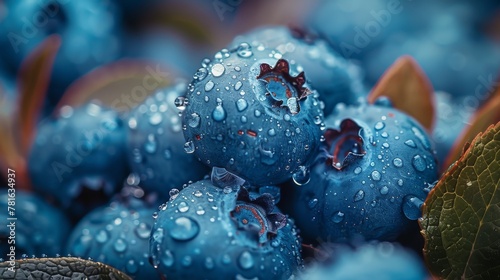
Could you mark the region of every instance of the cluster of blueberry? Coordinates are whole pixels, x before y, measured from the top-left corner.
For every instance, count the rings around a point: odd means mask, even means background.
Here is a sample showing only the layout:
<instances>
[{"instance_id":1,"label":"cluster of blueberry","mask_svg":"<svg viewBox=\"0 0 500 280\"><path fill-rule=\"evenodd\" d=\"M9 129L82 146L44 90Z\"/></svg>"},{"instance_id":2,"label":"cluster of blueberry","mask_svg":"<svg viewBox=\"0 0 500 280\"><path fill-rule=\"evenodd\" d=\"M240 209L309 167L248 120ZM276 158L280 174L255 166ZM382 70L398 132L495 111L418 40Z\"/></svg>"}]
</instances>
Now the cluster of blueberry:
<instances>
[{"instance_id":1,"label":"cluster of blueberry","mask_svg":"<svg viewBox=\"0 0 500 280\"><path fill-rule=\"evenodd\" d=\"M423 248L417 222L421 215L421 207L439 177L441 155L434 150L436 137L414 118L393 106L389 98L381 97L370 103L361 68L341 55L346 46L334 46L324 37L311 35L299 29L282 26L265 26L235 37L226 47L203 60L190 81L180 79L157 91L129 112L119 112L98 102L90 102L79 107L63 106L39 124L27 161L33 192L18 192L17 254L23 258L73 256L105 263L137 279L366 279L376 273L383 279L424 279L429 276L417 254ZM26 55L50 33L58 32L71 44L64 45L54 65L54 73L65 73L51 80L52 103L59 100L62 88L94 67L115 60L123 51L133 53L144 46L128 46L131 50L122 50L115 36L120 33L113 2L89 1L41 1L42 5L26 1L6 2L11 9L0 33L9 35L0 39L0 49L12 52L2 56L0 71L15 72ZM374 47L382 41L397 40L376 35L363 47L368 59L356 57L374 63L384 49ZM391 20L404 7L392 6L389 10L375 13L376 19ZM5 257L10 247L4 242L8 228L0 228L0 253ZM318 19L311 24L323 36L331 31L313 25L326 21L318 11ZM137 2L125 1L125 13L132 13ZM445 95L438 95L439 105L449 106ZM451 144L445 141L438 151L447 151ZM0 208L6 208L7 198L1 195ZM89 9L96 18L82 16ZM37 16L28 19L23 16L27 11ZM0 219L7 220L7 213L0 211ZM178 52L166 50L172 57ZM74 31L84 25L85 31Z\"/></svg>"}]
</instances>

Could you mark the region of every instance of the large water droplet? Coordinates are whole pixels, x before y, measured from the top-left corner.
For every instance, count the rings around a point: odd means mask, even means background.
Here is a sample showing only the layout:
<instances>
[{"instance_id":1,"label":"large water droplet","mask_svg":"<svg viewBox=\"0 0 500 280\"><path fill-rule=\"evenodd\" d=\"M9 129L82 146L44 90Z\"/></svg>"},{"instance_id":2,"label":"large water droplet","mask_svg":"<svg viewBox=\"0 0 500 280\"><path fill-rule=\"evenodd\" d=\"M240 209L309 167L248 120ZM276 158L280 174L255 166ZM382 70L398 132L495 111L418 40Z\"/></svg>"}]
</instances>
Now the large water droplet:
<instances>
[{"instance_id":1,"label":"large water droplet","mask_svg":"<svg viewBox=\"0 0 500 280\"><path fill-rule=\"evenodd\" d=\"M376 130L380 130L384 128L385 126L386 125L382 122L377 122L374 127Z\"/></svg>"},{"instance_id":2,"label":"large water droplet","mask_svg":"<svg viewBox=\"0 0 500 280\"><path fill-rule=\"evenodd\" d=\"M299 166L297 170L292 176L294 183L300 186L306 184L310 181L310 170L305 166Z\"/></svg>"},{"instance_id":3,"label":"large water droplet","mask_svg":"<svg viewBox=\"0 0 500 280\"><path fill-rule=\"evenodd\" d=\"M127 244L126 243L123 239L120 238L116 240L113 247L114 247L114 250L119 253L123 253L127 248Z\"/></svg>"},{"instance_id":4,"label":"large water droplet","mask_svg":"<svg viewBox=\"0 0 500 280\"><path fill-rule=\"evenodd\" d=\"M185 110L187 104L186 99L185 97L181 96L180 96L175 99L174 104L178 110L183 111Z\"/></svg>"},{"instance_id":5,"label":"large water droplet","mask_svg":"<svg viewBox=\"0 0 500 280\"><path fill-rule=\"evenodd\" d=\"M379 171L375 170L371 173L371 178L375 181L379 181L381 179L381 175Z\"/></svg>"},{"instance_id":6,"label":"large water droplet","mask_svg":"<svg viewBox=\"0 0 500 280\"><path fill-rule=\"evenodd\" d=\"M237 109L240 112L244 111L248 106L248 104L246 100L244 99L238 99L236 103Z\"/></svg>"},{"instance_id":7,"label":"large water droplet","mask_svg":"<svg viewBox=\"0 0 500 280\"><path fill-rule=\"evenodd\" d=\"M222 105L222 104L219 103L215 108L212 113L212 117L214 120L215 121L219 122L224 120L226 117L226 113Z\"/></svg>"},{"instance_id":8,"label":"large water droplet","mask_svg":"<svg viewBox=\"0 0 500 280\"><path fill-rule=\"evenodd\" d=\"M354 173L357 174L361 173L362 169L361 167L357 167L354 169Z\"/></svg>"},{"instance_id":9,"label":"large water droplet","mask_svg":"<svg viewBox=\"0 0 500 280\"><path fill-rule=\"evenodd\" d=\"M199 127L201 118L200 118L199 114L195 113L192 113L189 118L188 121L188 125L193 128Z\"/></svg>"},{"instance_id":10,"label":"large water droplet","mask_svg":"<svg viewBox=\"0 0 500 280\"><path fill-rule=\"evenodd\" d=\"M199 68L196 73L195 73L193 78L199 80L197 81L201 81L207 77L208 73L208 71L204 68Z\"/></svg>"},{"instance_id":11,"label":"large water droplet","mask_svg":"<svg viewBox=\"0 0 500 280\"><path fill-rule=\"evenodd\" d=\"M332 218L331 218L334 223L339 223L343 221L344 217L344 213L340 211L337 211L337 212L333 214Z\"/></svg>"},{"instance_id":12,"label":"large water droplet","mask_svg":"<svg viewBox=\"0 0 500 280\"><path fill-rule=\"evenodd\" d=\"M178 205L178 207L177 207L179 211L183 213L188 211L189 210L189 206L188 205L185 201L181 201Z\"/></svg>"},{"instance_id":13,"label":"large water droplet","mask_svg":"<svg viewBox=\"0 0 500 280\"><path fill-rule=\"evenodd\" d=\"M380 192L382 195L386 195L387 194L389 190L387 186L383 186L380 190Z\"/></svg>"},{"instance_id":14,"label":"large water droplet","mask_svg":"<svg viewBox=\"0 0 500 280\"><path fill-rule=\"evenodd\" d=\"M404 142L405 144L406 145L413 148L416 148L416 145L413 140L408 140Z\"/></svg>"},{"instance_id":15,"label":"large water droplet","mask_svg":"<svg viewBox=\"0 0 500 280\"><path fill-rule=\"evenodd\" d=\"M406 217L411 220L416 220L421 216L421 212L420 209L423 203L424 202L420 199L412 195L408 195L404 197L402 208L403 208L403 212Z\"/></svg>"},{"instance_id":16,"label":"large water droplet","mask_svg":"<svg viewBox=\"0 0 500 280\"><path fill-rule=\"evenodd\" d=\"M193 141L189 141L184 144L184 149L186 153L190 154L194 152L195 151L195 147Z\"/></svg>"},{"instance_id":17,"label":"large water droplet","mask_svg":"<svg viewBox=\"0 0 500 280\"><path fill-rule=\"evenodd\" d=\"M176 219L175 218L174 224L170 229L169 233L172 238L181 241L186 241L192 239L198 235L199 231L199 227L198 223L191 218L187 217L180 217Z\"/></svg>"},{"instance_id":18,"label":"large water droplet","mask_svg":"<svg viewBox=\"0 0 500 280\"><path fill-rule=\"evenodd\" d=\"M161 123L163 118L162 117L161 113L155 112L157 113L152 114L149 119L149 123L152 125L157 125Z\"/></svg>"},{"instance_id":19,"label":"large water droplet","mask_svg":"<svg viewBox=\"0 0 500 280\"><path fill-rule=\"evenodd\" d=\"M239 81L235 83L234 88L237 92L238 91L240 90L242 86L242 82L240 81Z\"/></svg>"},{"instance_id":20,"label":"large water droplet","mask_svg":"<svg viewBox=\"0 0 500 280\"><path fill-rule=\"evenodd\" d=\"M240 256L238 259L238 262L241 268L246 270L252 268L254 264L254 260L252 256L248 251L244 251Z\"/></svg>"},{"instance_id":21,"label":"large water droplet","mask_svg":"<svg viewBox=\"0 0 500 280\"><path fill-rule=\"evenodd\" d=\"M356 202L362 200L364 198L365 194L363 190L359 190L355 195L354 197L354 201Z\"/></svg>"},{"instance_id":22,"label":"large water droplet","mask_svg":"<svg viewBox=\"0 0 500 280\"><path fill-rule=\"evenodd\" d=\"M174 257L173 253L169 250L166 250L163 255L161 259L161 262L167 267L171 267L174 263Z\"/></svg>"},{"instance_id":23,"label":"large water droplet","mask_svg":"<svg viewBox=\"0 0 500 280\"><path fill-rule=\"evenodd\" d=\"M251 46L247 43L242 43L238 46L237 51L238 56L239 56L243 58L247 58L253 55L251 48Z\"/></svg>"},{"instance_id":24,"label":"large water droplet","mask_svg":"<svg viewBox=\"0 0 500 280\"><path fill-rule=\"evenodd\" d=\"M138 237L142 239L148 239L150 236L151 228L148 224L144 223L141 223L136 227L135 232Z\"/></svg>"},{"instance_id":25,"label":"large water droplet","mask_svg":"<svg viewBox=\"0 0 500 280\"><path fill-rule=\"evenodd\" d=\"M213 81L211 80L209 80L205 85L204 90L205 88L206 93L207 92L211 91L214 87L215 85Z\"/></svg>"},{"instance_id":26,"label":"large water droplet","mask_svg":"<svg viewBox=\"0 0 500 280\"><path fill-rule=\"evenodd\" d=\"M423 171L426 169L426 163L424 159L419 155L415 155L413 158L412 163L413 167L418 171L422 172Z\"/></svg>"},{"instance_id":27,"label":"large water droplet","mask_svg":"<svg viewBox=\"0 0 500 280\"><path fill-rule=\"evenodd\" d=\"M214 64L211 69L211 72L214 77L218 77L222 76L225 71L225 67L222 64L218 63L216 64Z\"/></svg>"}]
</instances>

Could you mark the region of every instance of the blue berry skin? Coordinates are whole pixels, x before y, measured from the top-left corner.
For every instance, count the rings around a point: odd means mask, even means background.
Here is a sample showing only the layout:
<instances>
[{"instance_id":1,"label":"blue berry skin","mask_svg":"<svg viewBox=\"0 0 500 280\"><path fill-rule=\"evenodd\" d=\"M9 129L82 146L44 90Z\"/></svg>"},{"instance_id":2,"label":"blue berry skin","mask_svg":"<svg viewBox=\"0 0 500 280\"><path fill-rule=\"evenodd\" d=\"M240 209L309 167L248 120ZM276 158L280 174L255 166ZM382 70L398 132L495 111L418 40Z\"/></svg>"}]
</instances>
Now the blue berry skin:
<instances>
[{"instance_id":1,"label":"blue berry skin","mask_svg":"<svg viewBox=\"0 0 500 280\"><path fill-rule=\"evenodd\" d=\"M116 199L106 206L96 209L84 217L76 226L73 230L69 238L66 248L66 252L76 257L87 258L110 265L126 273L134 279L158 279L158 273L148 261L149 255L148 249L150 233L154 221L152 215L157 208L146 202L133 197L122 199Z\"/></svg>"},{"instance_id":2,"label":"blue berry skin","mask_svg":"<svg viewBox=\"0 0 500 280\"><path fill-rule=\"evenodd\" d=\"M209 179L193 183L181 191L162 206L152 230L150 242L151 262L166 279L236 279L285 279L289 279L297 270L302 268L302 260L300 254L300 242L292 221L278 211L270 194L264 194L255 199L250 197L246 189L227 186L223 188L215 186Z\"/></svg>"},{"instance_id":3,"label":"blue berry skin","mask_svg":"<svg viewBox=\"0 0 500 280\"><path fill-rule=\"evenodd\" d=\"M116 112L93 103L90 103L80 108L62 107L57 118L44 121L39 125L36 137L30 152L28 163L28 169L35 191L47 196L52 197L65 209L69 209L71 214L77 217L100 205L106 203L117 190L128 173L128 167L126 157L125 129L122 121Z\"/></svg>"},{"instance_id":4,"label":"blue berry skin","mask_svg":"<svg viewBox=\"0 0 500 280\"><path fill-rule=\"evenodd\" d=\"M253 185L273 185L290 179L293 173L302 166L307 166L319 144L323 116L317 92L311 89L304 77L304 73L297 70L297 66L284 59L280 59L282 55L274 50L253 48L247 44L243 44L231 51L224 49L216 54L213 61L204 61L188 88L184 102L178 102L179 108L186 109L181 113L187 152L193 152L204 163L212 167L221 167L247 180Z\"/></svg>"},{"instance_id":5,"label":"blue berry skin","mask_svg":"<svg viewBox=\"0 0 500 280\"><path fill-rule=\"evenodd\" d=\"M291 186L283 195L289 195L281 200L285 202L284 209L295 219L304 239L309 242L325 241L336 242L350 241L360 237L367 240L393 240L410 228L421 215L420 207L434 183L438 178L437 163L428 137L422 128L415 120L399 111L388 106L366 105L351 107L338 106L335 113L325 120L327 128L324 134L324 140L311 171L309 183L298 187Z\"/></svg>"},{"instance_id":6,"label":"blue berry skin","mask_svg":"<svg viewBox=\"0 0 500 280\"><path fill-rule=\"evenodd\" d=\"M55 104L68 85L78 77L98 66L116 60L121 54L119 41L120 31L117 20L119 16L115 7L110 1L92 0L88 1L62 0L42 0L22 1L8 0L3 2L5 15L0 26L0 60L11 73L17 73L22 61L45 39L52 34L60 34L62 43L54 64L48 98L51 103Z\"/></svg>"},{"instance_id":7,"label":"blue berry skin","mask_svg":"<svg viewBox=\"0 0 500 280\"><path fill-rule=\"evenodd\" d=\"M284 58L290 61L294 60L301 66L311 84L320 93L320 98L324 103L324 112L325 116L329 115L337 103L343 103L347 105L355 104L368 93L367 89L364 87L360 68L348 60L345 59L330 47L327 42L319 38L313 37L298 29L290 28L283 26L269 26L265 27L260 27L240 36L236 37L230 45L237 46L242 43L247 43L256 48L260 46L271 49L276 49L282 53Z\"/></svg>"},{"instance_id":8,"label":"blue berry skin","mask_svg":"<svg viewBox=\"0 0 500 280\"><path fill-rule=\"evenodd\" d=\"M340 279L351 280L376 279L424 280L429 278L422 261L413 253L397 245L386 242L376 243L371 242L362 245L354 249L350 249L346 247L338 249L335 253L334 261L330 264L317 264L311 267L304 272L299 279L306 280Z\"/></svg>"},{"instance_id":9,"label":"blue berry skin","mask_svg":"<svg viewBox=\"0 0 500 280\"><path fill-rule=\"evenodd\" d=\"M187 83L180 81L175 84L157 92L132 111L128 119L127 134L129 163L134 173L138 175L141 181L141 187L150 192L156 192L162 197L167 199L171 189L182 185L190 180L199 180L209 173L209 169L201 163L191 154L187 154L184 150L185 141L182 131L181 119L174 104L175 99L185 93Z\"/></svg>"},{"instance_id":10,"label":"blue berry skin","mask_svg":"<svg viewBox=\"0 0 500 280\"><path fill-rule=\"evenodd\" d=\"M9 261L9 255L11 246L15 246L15 258L18 259L24 254L39 257L45 256L53 257L62 252L67 237L70 231L70 223L68 219L61 210L52 206L33 193L28 193L16 190L15 195L15 205L9 204L9 194L13 193L5 191L0 197L0 207L5 210L0 212L0 217L4 222L0 228L0 252L2 257ZM10 216L8 209L9 206L15 209L14 216ZM16 224L12 232L8 225L12 222ZM14 233L15 239L9 238ZM15 220L8 220L8 218L18 218Z\"/></svg>"}]
</instances>

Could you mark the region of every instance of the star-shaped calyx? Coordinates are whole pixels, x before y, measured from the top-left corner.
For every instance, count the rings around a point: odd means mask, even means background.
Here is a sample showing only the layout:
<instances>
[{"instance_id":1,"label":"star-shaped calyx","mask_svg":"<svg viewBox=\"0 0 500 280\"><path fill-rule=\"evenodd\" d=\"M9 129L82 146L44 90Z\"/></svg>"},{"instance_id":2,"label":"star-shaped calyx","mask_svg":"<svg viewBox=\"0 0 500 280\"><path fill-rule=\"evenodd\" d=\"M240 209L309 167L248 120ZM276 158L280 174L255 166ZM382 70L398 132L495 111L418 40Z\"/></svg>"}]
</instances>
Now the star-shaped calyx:
<instances>
[{"instance_id":1,"label":"star-shaped calyx","mask_svg":"<svg viewBox=\"0 0 500 280\"><path fill-rule=\"evenodd\" d=\"M256 78L265 82L267 91L265 95L271 96L276 106L288 108L292 115L299 113L300 109L299 101L307 97L311 92L308 88L304 87L306 81L304 72L299 73L298 75L294 77L290 75L289 71L290 69L288 61L284 59L279 59L273 68L269 64L263 63L260 66L260 73Z\"/></svg>"},{"instance_id":2,"label":"star-shaped calyx","mask_svg":"<svg viewBox=\"0 0 500 280\"><path fill-rule=\"evenodd\" d=\"M231 217L236 224L238 228L244 231L253 232L258 234L259 243L264 243L277 234L277 231L285 226L287 222L286 216L284 214L277 212L273 213L275 208L273 195L265 193L254 199L251 198L247 189L242 187L239 191L237 199L237 203L235 209L231 213Z\"/></svg>"},{"instance_id":3,"label":"star-shaped calyx","mask_svg":"<svg viewBox=\"0 0 500 280\"><path fill-rule=\"evenodd\" d=\"M327 129L324 134L326 147L327 159L326 163L332 166L338 170L342 169L350 163L362 157L366 154L364 147L364 141L361 135L362 128L354 121L350 119L344 119L340 125L340 130L332 129Z\"/></svg>"}]
</instances>

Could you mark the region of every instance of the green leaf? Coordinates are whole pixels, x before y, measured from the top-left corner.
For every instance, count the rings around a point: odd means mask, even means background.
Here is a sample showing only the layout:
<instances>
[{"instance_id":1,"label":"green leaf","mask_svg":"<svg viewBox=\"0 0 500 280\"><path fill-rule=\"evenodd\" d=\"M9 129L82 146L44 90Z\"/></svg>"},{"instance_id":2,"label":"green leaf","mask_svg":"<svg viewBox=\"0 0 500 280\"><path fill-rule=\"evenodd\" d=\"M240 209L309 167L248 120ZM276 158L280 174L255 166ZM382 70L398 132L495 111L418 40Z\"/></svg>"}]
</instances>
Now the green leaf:
<instances>
[{"instance_id":1,"label":"green leaf","mask_svg":"<svg viewBox=\"0 0 500 280\"><path fill-rule=\"evenodd\" d=\"M131 278L122 272L110 266L97 262L70 257L62 257L60 258L38 258L18 260L14 260L14 267L9 261L0 263L0 279L62 279L60 280L81 279L96 280L100 279L131 280Z\"/></svg>"},{"instance_id":2,"label":"green leaf","mask_svg":"<svg viewBox=\"0 0 500 280\"><path fill-rule=\"evenodd\" d=\"M477 135L468 148L457 162L452 166L448 170L430 193L423 206L423 217L419 222L425 239L424 254L428 267L435 276L445 279L499 279L500 273L500 122L491 126L482 134Z\"/></svg>"}]
</instances>

